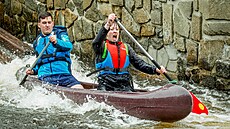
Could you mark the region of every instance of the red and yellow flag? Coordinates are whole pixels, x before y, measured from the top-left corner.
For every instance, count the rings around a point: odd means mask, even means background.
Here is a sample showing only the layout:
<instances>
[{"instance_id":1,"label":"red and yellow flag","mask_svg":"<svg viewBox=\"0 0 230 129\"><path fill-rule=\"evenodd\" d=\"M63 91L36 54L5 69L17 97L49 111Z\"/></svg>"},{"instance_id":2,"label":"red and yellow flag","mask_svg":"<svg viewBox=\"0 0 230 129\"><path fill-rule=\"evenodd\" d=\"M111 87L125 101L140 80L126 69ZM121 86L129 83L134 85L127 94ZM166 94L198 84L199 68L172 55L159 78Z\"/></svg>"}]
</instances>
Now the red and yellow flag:
<instances>
[{"instance_id":1,"label":"red and yellow flag","mask_svg":"<svg viewBox=\"0 0 230 129\"><path fill-rule=\"evenodd\" d=\"M193 105L192 112L198 114L204 113L208 115L208 110L204 104L199 101L201 100L197 100L199 99L191 92L189 93L191 94L193 101Z\"/></svg>"}]
</instances>

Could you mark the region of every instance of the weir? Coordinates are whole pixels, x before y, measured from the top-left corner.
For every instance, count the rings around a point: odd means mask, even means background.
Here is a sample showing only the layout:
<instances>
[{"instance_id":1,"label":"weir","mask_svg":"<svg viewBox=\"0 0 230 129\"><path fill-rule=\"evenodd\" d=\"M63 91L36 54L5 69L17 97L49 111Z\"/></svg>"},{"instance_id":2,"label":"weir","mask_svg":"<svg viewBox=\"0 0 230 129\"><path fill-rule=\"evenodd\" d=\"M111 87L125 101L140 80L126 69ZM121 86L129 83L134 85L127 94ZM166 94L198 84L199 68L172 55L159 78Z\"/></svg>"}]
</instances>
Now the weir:
<instances>
[{"instance_id":1,"label":"weir","mask_svg":"<svg viewBox=\"0 0 230 129\"><path fill-rule=\"evenodd\" d=\"M5 30L1 28L0 29L0 49L1 47L0 56L0 63L6 63L11 61L16 57L22 58L26 55L32 54L32 47L30 46L26 43L24 43L20 40L14 36L9 33Z\"/></svg>"}]
</instances>

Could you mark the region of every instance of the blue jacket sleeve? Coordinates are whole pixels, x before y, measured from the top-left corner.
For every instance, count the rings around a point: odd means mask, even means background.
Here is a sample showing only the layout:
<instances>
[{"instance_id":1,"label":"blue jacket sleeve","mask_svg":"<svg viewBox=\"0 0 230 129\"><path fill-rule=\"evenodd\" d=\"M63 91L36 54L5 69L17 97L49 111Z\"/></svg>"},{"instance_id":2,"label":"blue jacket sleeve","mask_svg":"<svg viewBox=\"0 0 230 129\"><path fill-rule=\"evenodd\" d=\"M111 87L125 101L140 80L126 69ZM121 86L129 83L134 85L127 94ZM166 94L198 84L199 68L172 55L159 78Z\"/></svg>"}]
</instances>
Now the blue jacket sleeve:
<instances>
[{"instance_id":1,"label":"blue jacket sleeve","mask_svg":"<svg viewBox=\"0 0 230 129\"><path fill-rule=\"evenodd\" d=\"M56 36L61 38L57 38L57 44L55 46L61 50L66 51L71 51L73 48L73 46L67 33L65 32L63 32L58 35L60 36Z\"/></svg>"},{"instance_id":2,"label":"blue jacket sleeve","mask_svg":"<svg viewBox=\"0 0 230 129\"><path fill-rule=\"evenodd\" d=\"M34 71L34 75L37 75L38 73L38 65L37 65L33 68L31 69Z\"/></svg>"}]
</instances>

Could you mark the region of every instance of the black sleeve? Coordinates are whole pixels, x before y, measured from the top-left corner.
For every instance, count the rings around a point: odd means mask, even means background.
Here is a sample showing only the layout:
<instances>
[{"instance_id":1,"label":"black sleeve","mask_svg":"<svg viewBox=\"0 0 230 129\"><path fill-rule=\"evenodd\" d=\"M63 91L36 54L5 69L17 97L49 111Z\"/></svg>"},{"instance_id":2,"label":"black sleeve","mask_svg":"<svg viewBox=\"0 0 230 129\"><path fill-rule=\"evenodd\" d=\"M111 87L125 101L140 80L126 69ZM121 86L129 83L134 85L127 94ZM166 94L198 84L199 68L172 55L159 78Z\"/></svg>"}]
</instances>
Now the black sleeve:
<instances>
[{"instance_id":1,"label":"black sleeve","mask_svg":"<svg viewBox=\"0 0 230 129\"><path fill-rule=\"evenodd\" d=\"M97 36L95 38L92 43L93 49L94 50L96 54L100 54L102 50L103 42L106 38L108 31L109 30L107 30L103 27L102 27L99 32Z\"/></svg>"},{"instance_id":2,"label":"black sleeve","mask_svg":"<svg viewBox=\"0 0 230 129\"><path fill-rule=\"evenodd\" d=\"M156 71L156 67L153 65L151 65L147 63L139 57L138 56L135 52L131 47L131 46L127 44L129 53L129 57L130 57L129 59L131 64L137 69L145 73L150 74L157 74Z\"/></svg>"}]
</instances>

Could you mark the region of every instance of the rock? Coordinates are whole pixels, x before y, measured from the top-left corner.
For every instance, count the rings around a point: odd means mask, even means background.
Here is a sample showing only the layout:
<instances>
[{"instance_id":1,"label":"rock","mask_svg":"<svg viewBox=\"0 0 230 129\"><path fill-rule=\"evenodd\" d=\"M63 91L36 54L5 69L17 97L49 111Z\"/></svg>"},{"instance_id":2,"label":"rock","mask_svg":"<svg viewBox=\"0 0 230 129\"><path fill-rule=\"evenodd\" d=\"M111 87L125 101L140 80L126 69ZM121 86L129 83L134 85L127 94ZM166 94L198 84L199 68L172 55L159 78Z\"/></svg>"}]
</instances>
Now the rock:
<instances>
[{"instance_id":1,"label":"rock","mask_svg":"<svg viewBox=\"0 0 230 129\"><path fill-rule=\"evenodd\" d=\"M216 63L216 72L217 76L222 77L228 79L230 79L230 60L217 60Z\"/></svg>"}]
</instances>

